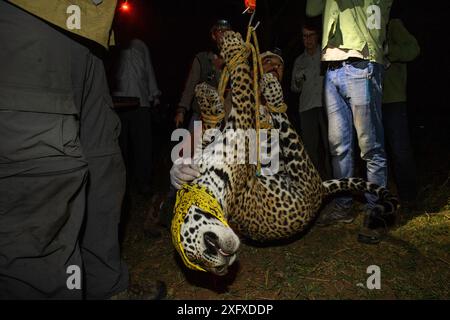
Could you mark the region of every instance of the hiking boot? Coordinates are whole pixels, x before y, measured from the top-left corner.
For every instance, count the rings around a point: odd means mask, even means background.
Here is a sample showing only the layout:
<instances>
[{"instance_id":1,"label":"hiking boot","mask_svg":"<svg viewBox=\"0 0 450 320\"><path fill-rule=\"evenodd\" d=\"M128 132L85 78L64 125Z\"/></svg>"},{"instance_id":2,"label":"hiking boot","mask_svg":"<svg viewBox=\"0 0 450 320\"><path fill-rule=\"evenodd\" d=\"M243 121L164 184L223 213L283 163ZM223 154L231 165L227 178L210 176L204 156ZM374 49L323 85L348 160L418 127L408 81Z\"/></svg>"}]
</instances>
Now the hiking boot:
<instances>
[{"instance_id":1,"label":"hiking boot","mask_svg":"<svg viewBox=\"0 0 450 320\"><path fill-rule=\"evenodd\" d=\"M323 227L332 225L340 223L344 223L348 224L353 222L355 218L352 213L352 207L345 208L339 205L334 201L329 204L322 210L318 219L316 223L318 226Z\"/></svg>"},{"instance_id":2,"label":"hiking boot","mask_svg":"<svg viewBox=\"0 0 450 320\"><path fill-rule=\"evenodd\" d=\"M358 235L358 241L362 243L374 245L380 243L387 233L389 227L395 224L395 214L383 214L383 210L378 207L374 207L376 208L367 209L364 214L363 226L361 228Z\"/></svg>"},{"instance_id":3,"label":"hiking boot","mask_svg":"<svg viewBox=\"0 0 450 320\"><path fill-rule=\"evenodd\" d=\"M161 281L155 281L149 286L145 286L145 292L140 292L138 293L132 290L128 289L117 294L111 297L110 300L162 300L167 296L167 291L165 283Z\"/></svg>"}]
</instances>

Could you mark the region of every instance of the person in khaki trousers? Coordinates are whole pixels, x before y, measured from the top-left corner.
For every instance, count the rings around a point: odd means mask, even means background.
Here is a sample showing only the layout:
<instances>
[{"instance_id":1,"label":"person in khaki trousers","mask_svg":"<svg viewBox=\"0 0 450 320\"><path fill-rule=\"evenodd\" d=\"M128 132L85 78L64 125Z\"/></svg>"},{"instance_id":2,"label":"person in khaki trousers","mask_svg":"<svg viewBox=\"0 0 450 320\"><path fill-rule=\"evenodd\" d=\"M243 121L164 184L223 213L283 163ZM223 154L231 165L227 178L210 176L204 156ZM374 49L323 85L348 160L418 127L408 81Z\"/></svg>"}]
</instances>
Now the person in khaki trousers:
<instances>
[{"instance_id":1,"label":"person in khaki trousers","mask_svg":"<svg viewBox=\"0 0 450 320\"><path fill-rule=\"evenodd\" d=\"M37 2L16 0L8 2L0 1L0 244L0 299L108 299L128 290L128 271L120 257L118 227L125 184L125 172L117 141L120 130L118 118L112 109L102 61L98 56L108 44L109 32L116 5L116 0L58 1L45 0ZM84 8L81 14L82 29L70 29L67 24L68 12L77 15L77 5ZM159 290L153 297L161 296Z\"/></svg>"}]
</instances>

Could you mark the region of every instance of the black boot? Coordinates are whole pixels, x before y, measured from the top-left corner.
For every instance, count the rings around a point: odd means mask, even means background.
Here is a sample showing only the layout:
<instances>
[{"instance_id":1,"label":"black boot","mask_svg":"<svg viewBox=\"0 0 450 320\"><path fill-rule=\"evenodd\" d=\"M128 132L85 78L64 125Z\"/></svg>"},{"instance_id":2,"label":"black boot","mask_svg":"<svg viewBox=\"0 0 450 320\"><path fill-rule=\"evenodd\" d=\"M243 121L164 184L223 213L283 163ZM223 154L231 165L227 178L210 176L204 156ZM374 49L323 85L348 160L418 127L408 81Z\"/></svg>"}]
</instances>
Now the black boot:
<instances>
[{"instance_id":1,"label":"black boot","mask_svg":"<svg viewBox=\"0 0 450 320\"><path fill-rule=\"evenodd\" d=\"M377 206L373 208L366 209L364 216L363 225L358 235L358 241L362 243L369 244L376 244L380 243L382 239L386 236L389 227L392 227L395 223L395 214L391 213L387 214L384 214L383 208Z\"/></svg>"}]
</instances>

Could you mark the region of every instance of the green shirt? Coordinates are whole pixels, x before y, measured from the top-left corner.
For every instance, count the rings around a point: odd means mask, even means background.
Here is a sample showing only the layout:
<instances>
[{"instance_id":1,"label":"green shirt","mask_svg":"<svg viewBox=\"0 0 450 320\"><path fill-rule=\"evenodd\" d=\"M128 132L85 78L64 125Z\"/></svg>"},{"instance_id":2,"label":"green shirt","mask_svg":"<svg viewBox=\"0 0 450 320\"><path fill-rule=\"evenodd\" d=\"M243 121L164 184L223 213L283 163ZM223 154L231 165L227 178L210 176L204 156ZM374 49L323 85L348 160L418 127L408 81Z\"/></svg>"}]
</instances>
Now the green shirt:
<instances>
[{"instance_id":1,"label":"green shirt","mask_svg":"<svg viewBox=\"0 0 450 320\"><path fill-rule=\"evenodd\" d=\"M367 57L371 61L382 64L384 53L383 45L385 41L386 29L393 0L307 0L306 12L308 16L317 16L323 13L323 28L322 49L331 48L336 48L344 50L355 50L359 52L368 51Z\"/></svg>"},{"instance_id":2,"label":"green shirt","mask_svg":"<svg viewBox=\"0 0 450 320\"><path fill-rule=\"evenodd\" d=\"M407 67L406 63L414 60L420 54L420 48L417 41L414 36L410 34L403 24L401 20L397 19L392 19L389 24L387 39L388 43L388 53L387 58L391 63L390 67L386 70L384 78L383 103L388 103L405 102L407 99L406 91L407 83Z\"/></svg>"},{"instance_id":3,"label":"green shirt","mask_svg":"<svg viewBox=\"0 0 450 320\"><path fill-rule=\"evenodd\" d=\"M69 32L74 33L80 36L94 41L107 48L110 41L110 32L117 2L117 0L24 0L8 0L12 3L38 17ZM76 25L74 29L74 22L79 22L79 29ZM79 7L79 18L77 14Z\"/></svg>"}]
</instances>

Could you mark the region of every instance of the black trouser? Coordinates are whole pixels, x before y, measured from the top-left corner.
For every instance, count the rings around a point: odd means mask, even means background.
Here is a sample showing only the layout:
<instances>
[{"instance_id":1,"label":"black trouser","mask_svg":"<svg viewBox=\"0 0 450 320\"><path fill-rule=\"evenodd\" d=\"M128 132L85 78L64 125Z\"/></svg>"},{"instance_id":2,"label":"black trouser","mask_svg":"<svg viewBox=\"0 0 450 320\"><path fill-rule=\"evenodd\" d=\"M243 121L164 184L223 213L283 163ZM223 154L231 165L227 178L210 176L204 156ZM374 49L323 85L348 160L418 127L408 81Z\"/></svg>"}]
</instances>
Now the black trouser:
<instances>
[{"instance_id":1,"label":"black trouser","mask_svg":"<svg viewBox=\"0 0 450 320\"><path fill-rule=\"evenodd\" d=\"M90 54L87 60L87 68L83 78L74 77L75 86L83 90L75 90L75 101L81 108L81 118L80 137L84 152L88 161L89 175L87 190L87 198L86 217L81 239L81 250L85 273L84 278L85 298L90 299L106 299L128 287L128 270L120 255L119 234L119 225L124 194L126 185L125 178L125 169L118 141L120 133L120 120L112 108L112 102L109 92L104 67L102 61L94 55Z\"/></svg>"},{"instance_id":2,"label":"black trouser","mask_svg":"<svg viewBox=\"0 0 450 320\"><path fill-rule=\"evenodd\" d=\"M81 239L81 250L85 272L84 276L85 298L90 299L107 299L115 294L127 289L129 280L127 266L120 258L119 229L120 215L125 183L125 171L121 154L110 156L89 158L89 177L87 199L87 213Z\"/></svg>"},{"instance_id":3,"label":"black trouser","mask_svg":"<svg viewBox=\"0 0 450 320\"><path fill-rule=\"evenodd\" d=\"M0 290L0 299L81 299L84 293L87 297L106 298L126 288L128 276L121 263L117 238L117 227L124 188L124 171L117 142L120 127L117 118L112 110L101 61L90 53L88 48L67 35L27 13L0 0ZM77 269L85 272L81 289L77 287ZM81 252L80 241L83 219L85 220ZM88 182L89 186L86 204L86 187Z\"/></svg>"},{"instance_id":4,"label":"black trouser","mask_svg":"<svg viewBox=\"0 0 450 320\"><path fill-rule=\"evenodd\" d=\"M78 242L79 231L82 223L85 204L86 169L63 173L39 173L35 175L17 175L0 178L0 193L3 201L0 207L0 299L82 299L82 290L69 290L66 284L69 276L68 272L70 266L76 266L78 270L78 279L81 274L82 262Z\"/></svg>"},{"instance_id":5,"label":"black trouser","mask_svg":"<svg viewBox=\"0 0 450 320\"><path fill-rule=\"evenodd\" d=\"M127 111L120 111L119 114L122 125L122 129L120 137L120 143L125 161L129 174L130 181L135 182L139 190L148 193L151 187L152 173L152 139L151 116L151 112L150 108L144 107L140 107L135 109Z\"/></svg>"},{"instance_id":6,"label":"black trouser","mask_svg":"<svg viewBox=\"0 0 450 320\"><path fill-rule=\"evenodd\" d=\"M397 187L400 200L408 202L415 201L417 194L417 184L416 169L409 131L407 111L407 104L404 102L383 104L383 121L386 143L388 147L388 154Z\"/></svg>"},{"instance_id":7,"label":"black trouser","mask_svg":"<svg viewBox=\"0 0 450 320\"><path fill-rule=\"evenodd\" d=\"M327 180L332 178L332 174L330 154L328 140L328 134L327 121L324 109L321 107L317 107L300 113L301 134L300 134L306 150L314 165L319 172L323 180Z\"/></svg>"}]
</instances>

